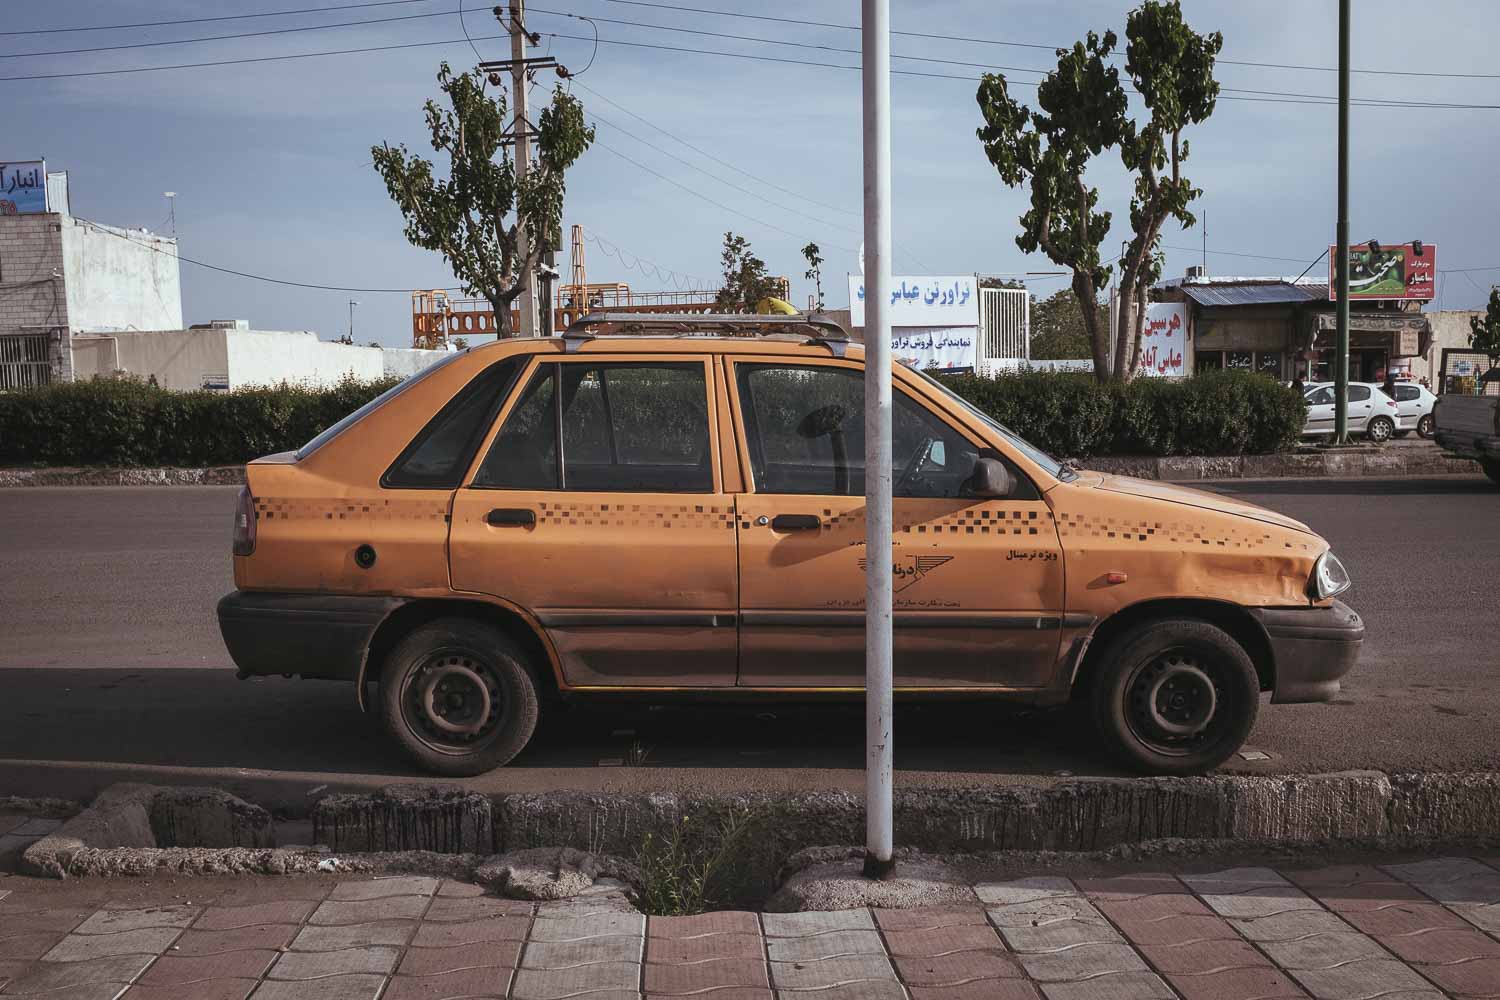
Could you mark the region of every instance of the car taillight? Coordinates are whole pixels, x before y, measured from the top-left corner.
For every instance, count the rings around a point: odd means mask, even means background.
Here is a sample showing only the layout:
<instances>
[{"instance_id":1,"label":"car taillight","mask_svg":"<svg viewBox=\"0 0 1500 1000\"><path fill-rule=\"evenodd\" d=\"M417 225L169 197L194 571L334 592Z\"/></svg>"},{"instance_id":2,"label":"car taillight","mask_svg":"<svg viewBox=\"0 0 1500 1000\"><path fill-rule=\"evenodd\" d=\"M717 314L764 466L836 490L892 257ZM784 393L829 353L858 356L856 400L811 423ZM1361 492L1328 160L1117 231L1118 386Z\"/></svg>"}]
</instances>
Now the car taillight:
<instances>
[{"instance_id":1,"label":"car taillight","mask_svg":"<svg viewBox=\"0 0 1500 1000\"><path fill-rule=\"evenodd\" d=\"M1391 408L1398 408L1397 403L1393 400L1387 399L1386 405Z\"/></svg>"},{"instance_id":2,"label":"car taillight","mask_svg":"<svg viewBox=\"0 0 1500 1000\"><path fill-rule=\"evenodd\" d=\"M253 554L256 543L256 517L253 498L248 486L242 486L238 496L234 518L233 541L233 553L238 556L247 556Z\"/></svg>"}]
</instances>

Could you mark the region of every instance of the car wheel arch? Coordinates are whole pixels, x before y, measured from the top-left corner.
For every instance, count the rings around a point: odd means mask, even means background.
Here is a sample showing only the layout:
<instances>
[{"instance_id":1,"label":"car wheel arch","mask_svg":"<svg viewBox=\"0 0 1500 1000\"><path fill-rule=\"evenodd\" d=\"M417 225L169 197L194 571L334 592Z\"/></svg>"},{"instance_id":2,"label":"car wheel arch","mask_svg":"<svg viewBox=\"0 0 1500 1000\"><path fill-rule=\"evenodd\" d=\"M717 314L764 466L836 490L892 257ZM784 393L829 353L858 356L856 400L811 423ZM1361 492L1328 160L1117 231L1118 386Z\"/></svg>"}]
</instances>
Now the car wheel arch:
<instances>
[{"instance_id":1,"label":"car wheel arch","mask_svg":"<svg viewBox=\"0 0 1500 1000\"><path fill-rule=\"evenodd\" d=\"M498 627L527 652L534 668L535 679L545 694L556 694L562 683L559 661L555 651L535 618L518 606L493 599L461 598L426 598L409 600L386 616L377 627L365 652L356 686L358 702L362 710L370 711L365 694L367 683L378 677L385 658L403 637L425 624L443 618L467 618Z\"/></svg>"},{"instance_id":2,"label":"car wheel arch","mask_svg":"<svg viewBox=\"0 0 1500 1000\"><path fill-rule=\"evenodd\" d=\"M1175 618L1198 619L1217 626L1234 638L1246 651L1255 667L1262 691L1275 690L1275 664L1270 639L1264 627L1245 607L1231 602L1197 598L1163 598L1139 602L1122 608L1100 621L1088 637L1088 644L1073 677L1070 697L1078 697L1089 689L1105 651L1116 637L1133 628L1147 622Z\"/></svg>"}]
</instances>

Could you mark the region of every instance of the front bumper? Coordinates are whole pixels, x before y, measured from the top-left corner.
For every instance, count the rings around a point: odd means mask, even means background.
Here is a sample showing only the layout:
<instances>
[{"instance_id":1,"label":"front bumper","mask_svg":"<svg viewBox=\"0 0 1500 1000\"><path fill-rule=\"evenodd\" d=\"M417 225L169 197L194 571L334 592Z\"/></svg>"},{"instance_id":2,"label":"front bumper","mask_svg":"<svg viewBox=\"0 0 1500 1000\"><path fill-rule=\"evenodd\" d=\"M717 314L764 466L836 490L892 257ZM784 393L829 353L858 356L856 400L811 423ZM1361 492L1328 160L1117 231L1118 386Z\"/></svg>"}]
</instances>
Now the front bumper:
<instances>
[{"instance_id":1,"label":"front bumper","mask_svg":"<svg viewBox=\"0 0 1500 1000\"><path fill-rule=\"evenodd\" d=\"M217 607L221 633L241 676L297 675L301 677L357 681L372 637L378 625L403 602L402 598L234 591L221 599Z\"/></svg>"},{"instance_id":2,"label":"front bumper","mask_svg":"<svg viewBox=\"0 0 1500 1000\"><path fill-rule=\"evenodd\" d=\"M1343 602L1335 601L1331 606L1306 608L1264 608L1252 610L1268 634L1275 664L1275 681L1272 703L1323 702L1332 700L1339 690L1341 678L1353 668L1361 650L1365 630L1361 617Z\"/></svg>"}]
</instances>

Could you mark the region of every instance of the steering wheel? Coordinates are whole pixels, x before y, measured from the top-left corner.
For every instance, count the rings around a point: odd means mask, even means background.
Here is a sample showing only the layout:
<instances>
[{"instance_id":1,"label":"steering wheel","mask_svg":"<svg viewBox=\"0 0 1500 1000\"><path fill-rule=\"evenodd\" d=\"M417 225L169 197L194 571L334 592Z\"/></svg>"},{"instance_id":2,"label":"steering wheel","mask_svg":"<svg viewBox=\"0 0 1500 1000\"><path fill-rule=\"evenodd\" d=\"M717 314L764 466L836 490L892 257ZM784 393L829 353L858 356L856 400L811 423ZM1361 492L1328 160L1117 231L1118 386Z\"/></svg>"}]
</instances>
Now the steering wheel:
<instances>
[{"instance_id":1,"label":"steering wheel","mask_svg":"<svg viewBox=\"0 0 1500 1000\"><path fill-rule=\"evenodd\" d=\"M930 456L932 451L938 440L936 437L927 437L916 451L903 469L901 474L895 481L893 488L893 495L902 495L904 488L909 481L914 481L920 469Z\"/></svg>"}]
</instances>

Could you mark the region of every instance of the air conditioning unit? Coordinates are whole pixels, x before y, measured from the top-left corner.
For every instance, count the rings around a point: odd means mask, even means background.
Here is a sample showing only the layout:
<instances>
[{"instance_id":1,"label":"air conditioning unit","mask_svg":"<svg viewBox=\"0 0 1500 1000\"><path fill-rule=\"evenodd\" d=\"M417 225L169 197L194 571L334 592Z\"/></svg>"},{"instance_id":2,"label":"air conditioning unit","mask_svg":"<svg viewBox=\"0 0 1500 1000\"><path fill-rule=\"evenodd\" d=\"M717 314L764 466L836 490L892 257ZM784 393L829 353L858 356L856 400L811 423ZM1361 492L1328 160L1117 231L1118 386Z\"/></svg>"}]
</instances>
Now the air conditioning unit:
<instances>
[{"instance_id":1,"label":"air conditioning unit","mask_svg":"<svg viewBox=\"0 0 1500 1000\"><path fill-rule=\"evenodd\" d=\"M193 330L216 329L249 330L250 326L248 319L215 319L205 323L192 324L189 328Z\"/></svg>"},{"instance_id":2,"label":"air conditioning unit","mask_svg":"<svg viewBox=\"0 0 1500 1000\"><path fill-rule=\"evenodd\" d=\"M1186 278L1190 280L1197 279L1202 279L1208 277L1206 266L1202 265L1190 265L1186 271Z\"/></svg>"}]
</instances>

